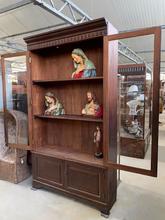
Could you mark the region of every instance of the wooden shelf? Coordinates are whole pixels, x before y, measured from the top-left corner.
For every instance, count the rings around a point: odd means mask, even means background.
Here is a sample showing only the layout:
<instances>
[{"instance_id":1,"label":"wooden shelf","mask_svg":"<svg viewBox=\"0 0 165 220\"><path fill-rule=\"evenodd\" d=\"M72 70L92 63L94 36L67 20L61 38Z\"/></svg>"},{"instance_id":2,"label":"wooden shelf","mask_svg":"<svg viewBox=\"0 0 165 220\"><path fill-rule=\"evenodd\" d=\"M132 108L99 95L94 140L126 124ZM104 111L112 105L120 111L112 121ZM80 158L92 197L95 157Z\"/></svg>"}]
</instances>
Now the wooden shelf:
<instances>
[{"instance_id":1,"label":"wooden shelf","mask_svg":"<svg viewBox=\"0 0 165 220\"><path fill-rule=\"evenodd\" d=\"M50 156L61 159L71 161L78 162L90 165L99 166L97 167L102 167L104 166L103 159L98 159L93 156L95 155L92 155L84 153L78 152L72 149L66 147L66 148L59 146L44 146L42 147L38 147L37 150L32 152L33 153L35 153L43 155Z\"/></svg>"},{"instance_id":2,"label":"wooden shelf","mask_svg":"<svg viewBox=\"0 0 165 220\"><path fill-rule=\"evenodd\" d=\"M92 77L86 78L72 79L73 78L68 79L64 79L50 80L33 80L32 82L35 86L35 84L40 85L45 85L46 83L51 84L67 83L78 82L84 82L91 81L89 82L96 81L103 81L103 77L101 76L97 77Z\"/></svg>"},{"instance_id":3,"label":"wooden shelf","mask_svg":"<svg viewBox=\"0 0 165 220\"><path fill-rule=\"evenodd\" d=\"M99 122L99 123L103 122L103 119L102 118L98 118L90 116L74 115L64 115L54 116L40 115L41 114L37 115L38 114L34 115L35 118L46 119L50 119L65 120L71 120L80 121L95 122Z\"/></svg>"}]
</instances>

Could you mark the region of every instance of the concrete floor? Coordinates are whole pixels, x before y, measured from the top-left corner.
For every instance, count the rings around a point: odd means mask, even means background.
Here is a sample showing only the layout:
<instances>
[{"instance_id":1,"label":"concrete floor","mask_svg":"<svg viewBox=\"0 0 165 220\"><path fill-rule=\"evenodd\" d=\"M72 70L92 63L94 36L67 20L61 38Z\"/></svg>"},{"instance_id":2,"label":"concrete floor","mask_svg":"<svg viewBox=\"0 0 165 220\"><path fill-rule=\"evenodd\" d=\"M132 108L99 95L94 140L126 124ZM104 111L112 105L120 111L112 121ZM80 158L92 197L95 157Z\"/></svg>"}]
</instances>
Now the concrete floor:
<instances>
[{"instance_id":1,"label":"concrete floor","mask_svg":"<svg viewBox=\"0 0 165 220\"><path fill-rule=\"evenodd\" d=\"M101 217L99 212L93 208L63 196L43 190L31 191L31 177L29 179L17 185L9 183L4 181L0 181L0 220L100 220L105 218ZM165 220L165 132L165 114L160 116L160 121L164 123L160 125L159 154L159 173L157 178L154 178L126 172L121 172L121 183L118 188L118 192L117 201L111 211L111 215L109 216L109 220Z\"/></svg>"}]
</instances>

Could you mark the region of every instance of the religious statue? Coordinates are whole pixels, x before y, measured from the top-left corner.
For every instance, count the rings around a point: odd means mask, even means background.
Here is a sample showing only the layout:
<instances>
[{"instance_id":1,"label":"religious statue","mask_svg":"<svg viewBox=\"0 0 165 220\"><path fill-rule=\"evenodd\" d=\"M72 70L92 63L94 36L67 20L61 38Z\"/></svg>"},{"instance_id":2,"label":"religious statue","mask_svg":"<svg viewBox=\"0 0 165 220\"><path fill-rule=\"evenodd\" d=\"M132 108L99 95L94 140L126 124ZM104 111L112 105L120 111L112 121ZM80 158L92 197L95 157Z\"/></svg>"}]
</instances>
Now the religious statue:
<instances>
[{"instance_id":1,"label":"religious statue","mask_svg":"<svg viewBox=\"0 0 165 220\"><path fill-rule=\"evenodd\" d=\"M96 75L96 69L92 61L88 59L84 52L81 49L77 48L72 51L72 55L71 55L72 57L75 70L74 71L72 74L72 78L78 78L95 77Z\"/></svg>"},{"instance_id":2,"label":"religious statue","mask_svg":"<svg viewBox=\"0 0 165 220\"><path fill-rule=\"evenodd\" d=\"M135 116L138 115L143 115L144 113L144 95L140 95L135 98L131 100L126 103L129 107L129 115Z\"/></svg>"},{"instance_id":3,"label":"religious statue","mask_svg":"<svg viewBox=\"0 0 165 220\"><path fill-rule=\"evenodd\" d=\"M139 100L135 99L137 100L131 100L126 103L129 107L129 115L135 116L136 114L137 116L138 110L137 112L137 108L140 104Z\"/></svg>"},{"instance_id":4,"label":"religious statue","mask_svg":"<svg viewBox=\"0 0 165 220\"><path fill-rule=\"evenodd\" d=\"M82 115L87 115L91 116L102 117L103 113L102 107L98 104L97 104L94 94L92 92L88 91L87 94L87 100L88 102L82 110Z\"/></svg>"},{"instance_id":5,"label":"religious statue","mask_svg":"<svg viewBox=\"0 0 165 220\"><path fill-rule=\"evenodd\" d=\"M134 122L133 120L130 127L128 127L128 132L131 134L135 135L135 137L140 138L141 137L142 139L143 135L143 130L140 125L140 124L137 119L135 116Z\"/></svg>"},{"instance_id":6,"label":"religious statue","mask_svg":"<svg viewBox=\"0 0 165 220\"><path fill-rule=\"evenodd\" d=\"M95 157L98 158L103 158L103 154L101 144L101 137L102 139L101 135L102 137L101 132L99 125L98 127L97 125L96 130L94 133L94 142L96 146L95 151Z\"/></svg>"},{"instance_id":7,"label":"religious statue","mask_svg":"<svg viewBox=\"0 0 165 220\"><path fill-rule=\"evenodd\" d=\"M52 92L47 92L45 95L45 107L46 105L45 115L50 115L52 116L65 114L65 111L62 105L59 101L54 95Z\"/></svg>"}]
</instances>

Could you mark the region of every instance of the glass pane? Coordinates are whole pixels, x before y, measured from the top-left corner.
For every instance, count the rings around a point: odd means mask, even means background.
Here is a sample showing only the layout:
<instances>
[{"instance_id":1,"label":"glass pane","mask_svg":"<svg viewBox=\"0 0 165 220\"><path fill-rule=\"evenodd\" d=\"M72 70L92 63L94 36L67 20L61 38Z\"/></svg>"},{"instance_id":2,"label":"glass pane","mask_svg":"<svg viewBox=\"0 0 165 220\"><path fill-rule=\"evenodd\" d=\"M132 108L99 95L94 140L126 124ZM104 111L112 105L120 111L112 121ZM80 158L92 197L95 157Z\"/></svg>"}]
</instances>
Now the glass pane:
<instances>
[{"instance_id":1,"label":"glass pane","mask_svg":"<svg viewBox=\"0 0 165 220\"><path fill-rule=\"evenodd\" d=\"M145 36L135 37L123 39L119 41L114 41L118 43L118 67L119 81L118 86L119 92L118 113L118 118L120 121L119 131L120 135L120 144L118 152L120 156L120 164L133 167L139 168L143 168L149 170L151 169L151 136L152 132L151 127L152 111L151 113L152 105L152 93L153 95L152 86L153 75L154 49L154 35L149 35ZM134 51L138 55L134 56Z\"/></svg>"},{"instance_id":2,"label":"glass pane","mask_svg":"<svg viewBox=\"0 0 165 220\"><path fill-rule=\"evenodd\" d=\"M2 78L1 65L0 67L0 158L3 157L4 154L6 150L5 143L5 139L4 124L4 118L3 103L3 95L2 82Z\"/></svg>"},{"instance_id":3,"label":"glass pane","mask_svg":"<svg viewBox=\"0 0 165 220\"><path fill-rule=\"evenodd\" d=\"M1 64L0 67L0 112L3 112L3 94L2 81L2 77Z\"/></svg>"},{"instance_id":4,"label":"glass pane","mask_svg":"<svg viewBox=\"0 0 165 220\"><path fill-rule=\"evenodd\" d=\"M6 58L4 60L5 66L6 88L6 104L7 112L6 116L7 120L8 140L9 145L10 144L28 144L28 127L27 112L28 114L27 105L27 75L26 60L26 56L18 56L14 57Z\"/></svg>"}]
</instances>

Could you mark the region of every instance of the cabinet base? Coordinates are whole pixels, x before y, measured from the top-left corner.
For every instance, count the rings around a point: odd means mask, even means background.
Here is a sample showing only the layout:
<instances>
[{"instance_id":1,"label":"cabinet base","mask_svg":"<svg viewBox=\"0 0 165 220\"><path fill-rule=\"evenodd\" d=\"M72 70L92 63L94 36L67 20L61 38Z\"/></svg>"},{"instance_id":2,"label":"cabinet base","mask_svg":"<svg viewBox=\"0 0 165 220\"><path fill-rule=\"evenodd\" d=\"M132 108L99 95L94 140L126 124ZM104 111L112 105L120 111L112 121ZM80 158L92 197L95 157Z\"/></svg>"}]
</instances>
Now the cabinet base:
<instances>
[{"instance_id":1,"label":"cabinet base","mask_svg":"<svg viewBox=\"0 0 165 220\"><path fill-rule=\"evenodd\" d=\"M104 167L98 167L94 166L61 159L45 155L35 154L35 152L32 156L33 160L33 187L38 189L43 188L53 191L58 192L64 195L78 200L84 203L92 206L97 208L105 216L109 216L109 211L116 199L117 177L115 170L109 170Z\"/></svg>"},{"instance_id":2,"label":"cabinet base","mask_svg":"<svg viewBox=\"0 0 165 220\"><path fill-rule=\"evenodd\" d=\"M65 189L61 189L56 187L54 187L48 184L42 183L37 182L39 181L33 180L33 187L31 187L35 189L35 190L43 188L43 189L50 190L52 192L54 192L63 196L69 197L81 202L86 205L88 205L92 207L94 207L101 212L101 216L108 218L109 214L110 214L110 210L112 207L115 201L113 201L113 203L111 205L106 203L92 200L89 199L78 195L67 191Z\"/></svg>"}]
</instances>

